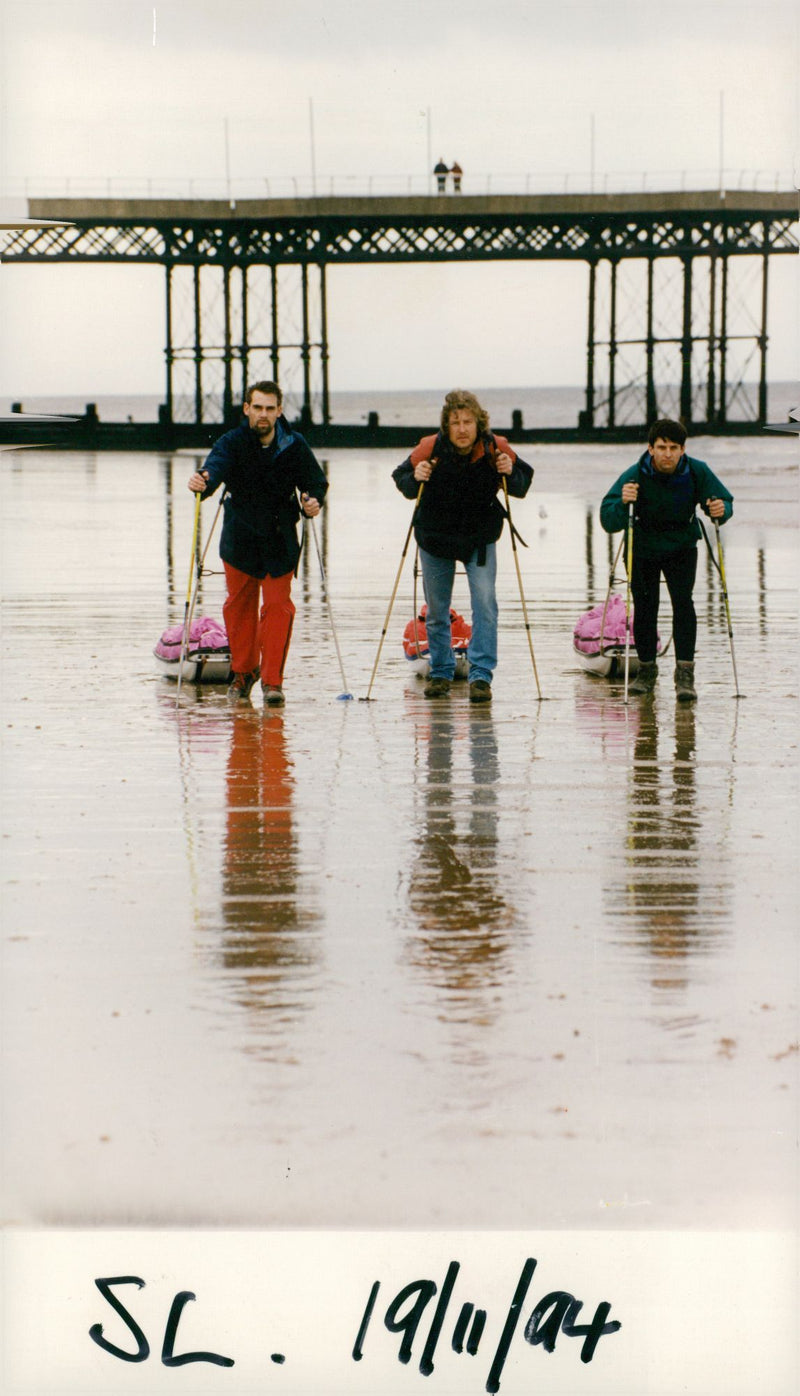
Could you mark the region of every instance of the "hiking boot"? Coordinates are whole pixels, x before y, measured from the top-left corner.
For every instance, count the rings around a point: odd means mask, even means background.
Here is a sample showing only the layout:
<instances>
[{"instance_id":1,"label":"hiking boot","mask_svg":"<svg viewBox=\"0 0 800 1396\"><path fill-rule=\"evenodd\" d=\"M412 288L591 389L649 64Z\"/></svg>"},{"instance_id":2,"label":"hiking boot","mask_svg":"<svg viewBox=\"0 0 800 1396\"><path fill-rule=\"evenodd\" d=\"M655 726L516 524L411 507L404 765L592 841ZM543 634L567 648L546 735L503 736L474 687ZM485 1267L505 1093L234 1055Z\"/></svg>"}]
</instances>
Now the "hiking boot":
<instances>
[{"instance_id":1,"label":"hiking boot","mask_svg":"<svg viewBox=\"0 0 800 1396\"><path fill-rule=\"evenodd\" d=\"M262 684L263 701L265 705L272 706L279 706L284 704L285 698L281 686Z\"/></svg>"},{"instance_id":2,"label":"hiking boot","mask_svg":"<svg viewBox=\"0 0 800 1396\"><path fill-rule=\"evenodd\" d=\"M471 703L486 703L492 700L491 684L483 680L475 680L470 683L469 690L469 698Z\"/></svg>"},{"instance_id":3,"label":"hiking boot","mask_svg":"<svg viewBox=\"0 0 800 1396\"><path fill-rule=\"evenodd\" d=\"M696 700L697 694L694 685L694 661L676 661L674 673L676 696L679 702L691 702Z\"/></svg>"},{"instance_id":4,"label":"hiking boot","mask_svg":"<svg viewBox=\"0 0 800 1396\"><path fill-rule=\"evenodd\" d=\"M628 690L629 694L639 695L652 692L655 686L658 671L656 661L640 661L638 671L629 685Z\"/></svg>"},{"instance_id":5,"label":"hiking boot","mask_svg":"<svg viewBox=\"0 0 800 1396\"><path fill-rule=\"evenodd\" d=\"M431 699L439 698L448 696L450 691L450 680L442 677L434 677L429 679L425 686L423 691L426 698Z\"/></svg>"},{"instance_id":6,"label":"hiking boot","mask_svg":"<svg viewBox=\"0 0 800 1396\"><path fill-rule=\"evenodd\" d=\"M243 701L249 698L252 688L259 678L260 674L259 669L246 673L234 673L227 691L227 698L232 701Z\"/></svg>"}]
</instances>

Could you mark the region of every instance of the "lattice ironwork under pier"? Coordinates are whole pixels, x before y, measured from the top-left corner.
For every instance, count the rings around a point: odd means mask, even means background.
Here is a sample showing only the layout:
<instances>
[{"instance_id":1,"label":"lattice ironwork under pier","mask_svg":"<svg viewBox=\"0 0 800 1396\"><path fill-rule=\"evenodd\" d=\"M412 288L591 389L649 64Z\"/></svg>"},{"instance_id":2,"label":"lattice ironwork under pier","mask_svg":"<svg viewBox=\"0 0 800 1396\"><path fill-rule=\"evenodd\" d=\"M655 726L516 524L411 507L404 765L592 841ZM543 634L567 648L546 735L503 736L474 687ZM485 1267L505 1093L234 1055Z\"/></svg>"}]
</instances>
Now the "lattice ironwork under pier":
<instances>
[{"instance_id":1,"label":"lattice ironwork under pier","mask_svg":"<svg viewBox=\"0 0 800 1396\"><path fill-rule=\"evenodd\" d=\"M563 261L582 263L587 272L586 399L577 428L583 433L643 426L657 414L680 416L692 430L727 430L740 421L767 422L768 272L770 257L799 251L796 194L729 192L675 194L272 200L234 204L193 201L31 200L31 217L71 220L60 227L27 228L5 238L3 262L151 262L165 267L167 333L164 423L211 424L233 420L249 377L277 376L301 401L300 421L307 427L330 425L327 270L341 264L396 264L412 262ZM756 381L756 402L748 402L745 384Z\"/></svg>"}]
</instances>

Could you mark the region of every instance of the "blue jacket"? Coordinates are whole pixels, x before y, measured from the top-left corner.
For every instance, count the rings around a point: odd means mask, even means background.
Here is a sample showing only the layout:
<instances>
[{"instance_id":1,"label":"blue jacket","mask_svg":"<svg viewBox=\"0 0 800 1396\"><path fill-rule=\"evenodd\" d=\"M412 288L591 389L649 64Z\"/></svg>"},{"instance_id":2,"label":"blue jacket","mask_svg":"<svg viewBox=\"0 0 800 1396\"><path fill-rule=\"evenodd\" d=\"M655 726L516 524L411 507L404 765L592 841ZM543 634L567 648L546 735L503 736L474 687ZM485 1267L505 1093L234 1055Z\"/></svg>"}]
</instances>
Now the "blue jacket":
<instances>
[{"instance_id":1,"label":"blue jacket","mask_svg":"<svg viewBox=\"0 0 800 1396\"><path fill-rule=\"evenodd\" d=\"M639 460L620 475L602 501L600 509L600 520L605 532L614 533L627 528L628 505L622 502L622 489L627 482L639 484L639 494L634 507L634 523L636 544L644 555L675 552L695 545L701 535L701 528L695 512L698 506L708 515L706 499L717 498L724 500L725 512L719 522L724 523L733 515L733 497L704 462L683 454L673 474L656 472L649 449L643 453Z\"/></svg>"},{"instance_id":2,"label":"blue jacket","mask_svg":"<svg viewBox=\"0 0 800 1396\"><path fill-rule=\"evenodd\" d=\"M329 486L324 473L303 437L291 429L284 418L277 419L275 435L269 447L263 448L258 436L246 422L223 435L214 445L203 467L210 477L202 499L210 497L221 484L225 484L224 519L220 544L220 557L235 568L254 577L281 576L296 569L300 551L296 526L301 513L296 492L307 493L322 503Z\"/></svg>"}]
</instances>

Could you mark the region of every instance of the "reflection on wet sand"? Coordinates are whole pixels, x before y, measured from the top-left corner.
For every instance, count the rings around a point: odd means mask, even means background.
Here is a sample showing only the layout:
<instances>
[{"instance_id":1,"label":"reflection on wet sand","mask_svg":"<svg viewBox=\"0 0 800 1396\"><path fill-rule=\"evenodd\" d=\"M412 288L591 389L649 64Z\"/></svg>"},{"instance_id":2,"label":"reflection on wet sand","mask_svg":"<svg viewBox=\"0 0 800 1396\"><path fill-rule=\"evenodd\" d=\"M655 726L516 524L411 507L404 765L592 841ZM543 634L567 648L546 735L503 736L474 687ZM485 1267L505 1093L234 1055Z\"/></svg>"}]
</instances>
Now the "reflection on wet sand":
<instances>
[{"instance_id":1,"label":"reflection on wet sand","mask_svg":"<svg viewBox=\"0 0 800 1396\"><path fill-rule=\"evenodd\" d=\"M697 801L695 756L696 716L694 706L677 704L674 713L674 743L670 761L660 762L659 743L664 744L666 733L660 730L656 704L648 702L632 705L627 718L634 728L625 842L627 873L624 886L615 885L605 890L610 914L631 919L635 940L646 947L652 959L651 982L655 989L684 990L688 982L689 957L707 948L726 912L724 890L704 866L705 856L698 844L703 829Z\"/></svg>"},{"instance_id":2,"label":"reflection on wet sand","mask_svg":"<svg viewBox=\"0 0 800 1396\"><path fill-rule=\"evenodd\" d=\"M238 1001L252 1013L262 1015L256 1030L275 1038L309 1005L308 991L317 965L318 945L311 933L319 917L309 905L308 890L301 886L292 806L294 789L283 715L248 710L232 714L226 776L226 813L222 873L222 961Z\"/></svg>"},{"instance_id":3,"label":"reflection on wet sand","mask_svg":"<svg viewBox=\"0 0 800 1396\"><path fill-rule=\"evenodd\" d=\"M782 1226L795 1205L797 824L796 532L787 525L798 473L763 463L764 494L740 442L715 442L723 477L750 491L726 542L736 645L747 703L733 702L730 646L714 568L698 571L701 695L695 711L677 709L667 662L652 703L623 705L621 687L573 670L570 633L579 613L605 596L613 541L596 527L597 482L617 475L619 448L595 446L581 456L537 446L537 479L547 488L547 523L522 561L546 703L536 704L510 547L501 548L502 666L490 712L470 706L462 686L442 708L409 691L400 641L412 582L407 573L371 703L342 704L314 546L301 562L291 692L281 713L232 709L215 686L176 688L153 672L152 644L183 607L192 516L187 459L175 461L174 546L164 567L161 461L98 456L91 479L80 454L37 451L6 467L3 522L6 842L3 961L5 1195L10 1224L307 1227L546 1227L647 1229ZM403 534L382 453L336 453L327 566L347 669L360 695L366 691ZM203 579L202 612L221 615L222 577ZM59 556L58 587L31 557ZM33 680L22 655L46 655Z\"/></svg>"},{"instance_id":4,"label":"reflection on wet sand","mask_svg":"<svg viewBox=\"0 0 800 1396\"><path fill-rule=\"evenodd\" d=\"M498 867L498 831L499 765L497 739L490 708L471 709L467 702L456 698L425 711L425 721L417 726L417 786L423 805L417 816L416 855L408 873L406 895L417 926L409 953L410 962L422 968L437 992L442 1015L451 1020L472 1024L492 1021L500 1009L495 996L499 983L510 975L508 932L515 922L515 910L504 898Z\"/></svg>"}]
</instances>

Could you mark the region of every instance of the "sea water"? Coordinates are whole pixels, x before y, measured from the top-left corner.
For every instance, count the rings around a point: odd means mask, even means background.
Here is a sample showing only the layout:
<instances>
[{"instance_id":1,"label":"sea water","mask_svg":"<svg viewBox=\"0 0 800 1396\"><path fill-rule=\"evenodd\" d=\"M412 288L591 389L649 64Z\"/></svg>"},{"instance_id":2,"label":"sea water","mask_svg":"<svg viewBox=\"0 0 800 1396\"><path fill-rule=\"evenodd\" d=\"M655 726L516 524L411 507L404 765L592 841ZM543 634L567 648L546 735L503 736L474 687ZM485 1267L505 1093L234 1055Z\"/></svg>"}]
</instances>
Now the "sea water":
<instances>
[{"instance_id":1,"label":"sea water","mask_svg":"<svg viewBox=\"0 0 800 1396\"><path fill-rule=\"evenodd\" d=\"M522 451L536 470L531 494L511 506L521 537L518 574L506 530L499 544L500 659L491 707L470 707L463 684L444 703L427 703L402 654L401 635L415 605L414 548L409 549L376 671L375 664L411 513L390 479L398 451L321 451L332 488L317 530L329 592L309 538L294 589L298 609L282 711L228 704L222 688L182 688L158 676L151 650L164 627L182 619L192 568L192 455L3 452L4 677L3 1205L9 1223L328 1227L774 1228L793 1224L797 1095L797 460L792 437L695 440L692 445L735 494L735 517L722 531L739 692L719 576L701 542L698 578L697 706L677 706L667 659L653 699L624 704L622 686L582 673L571 650L577 616L606 595L615 546L598 525L599 498L633 457L628 447L533 446ZM213 540L197 609L220 618L224 588ZM465 579L457 576L454 603L469 616ZM202 506L203 547L217 506Z\"/></svg>"},{"instance_id":2,"label":"sea water","mask_svg":"<svg viewBox=\"0 0 800 1396\"><path fill-rule=\"evenodd\" d=\"M585 407L585 389L577 385L539 387L513 386L476 389L482 403L489 413L492 425L500 431L511 426L513 412L519 411L525 428L576 427L580 411ZM365 425L371 413L376 412L382 426L437 426L447 387L401 391L372 390L331 392L330 399L331 420L336 424ZM156 422L163 396L152 394L85 395L57 396L23 396L21 404L26 413L83 414L88 401L94 402L102 422ZM768 388L768 421L786 422L790 409L798 405L798 388L794 382L772 382ZM751 383L741 385L730 413L735 417L754 417L758 400L758 385ZM302 387L285 390L285 408L292 421L299 416L302 400ZM193 399L176 402L174 410L176 421L193 420L195 407ZM668 412L676 411L679 398L678 384L663 388ZM205 404L208 416L221 420L221 401ZM0 399L0 413L9 414L15 399ZM314 419L321 421L321 404L318 393L313 400ZM619 420L625 422L627 408L621 403ZM641 411L641 392L635 400ZM452 385L469 388L469 384Z\"/></svg>"}]
</instances>

